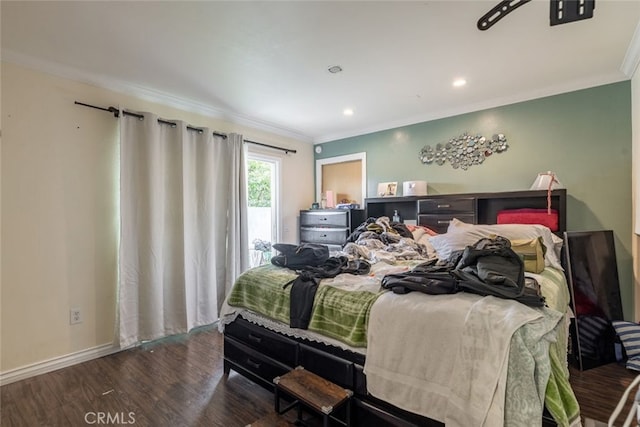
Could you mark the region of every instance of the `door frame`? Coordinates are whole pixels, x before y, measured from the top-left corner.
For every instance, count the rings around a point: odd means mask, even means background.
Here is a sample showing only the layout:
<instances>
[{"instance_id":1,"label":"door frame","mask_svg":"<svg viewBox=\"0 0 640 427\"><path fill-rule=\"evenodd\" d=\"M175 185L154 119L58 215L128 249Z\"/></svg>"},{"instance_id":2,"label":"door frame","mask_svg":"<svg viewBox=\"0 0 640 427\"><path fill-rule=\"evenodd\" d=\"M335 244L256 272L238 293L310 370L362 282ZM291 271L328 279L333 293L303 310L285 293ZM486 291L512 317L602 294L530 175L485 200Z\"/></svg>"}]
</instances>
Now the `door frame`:
<instances>
[{"instance_id":1,"label":"door frame","mask_svg":"<svg viewBox=\"0 0 640 427\"><path fill-rule=\"evenodd\" d=\"M273 243L282 241L282 229L283 227L281 213L281 199L282 177L281 169L282 167L282 160L280 157L267 154L257 151L247 150L247 160L254 160L272 163L274 166L274 174L275 188L272 188L272 214L275 227L275 233L271 232L275 235L275 241Z\"/></svg>"}]
</instances>

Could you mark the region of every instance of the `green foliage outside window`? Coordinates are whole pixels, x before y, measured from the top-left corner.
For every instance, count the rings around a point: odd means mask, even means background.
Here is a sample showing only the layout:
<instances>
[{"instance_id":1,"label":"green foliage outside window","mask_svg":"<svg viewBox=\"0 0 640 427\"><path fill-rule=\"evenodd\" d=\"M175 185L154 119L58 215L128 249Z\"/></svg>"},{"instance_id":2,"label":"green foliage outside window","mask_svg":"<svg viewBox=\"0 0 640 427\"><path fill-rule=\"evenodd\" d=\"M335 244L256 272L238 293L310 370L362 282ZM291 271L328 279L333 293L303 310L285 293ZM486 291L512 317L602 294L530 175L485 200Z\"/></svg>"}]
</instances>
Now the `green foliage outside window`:
<instances>
[{"instance_id":1,"label":"green foliage outside window","mask_svg":"<svg viewBox=\"0 0 640 427\"><path fill-rule=\"evenodd\" d=\"M271 207L271 169L269 163L253 160L249 160L248 165L248 207Z\"/></svg>"}]
</instances>

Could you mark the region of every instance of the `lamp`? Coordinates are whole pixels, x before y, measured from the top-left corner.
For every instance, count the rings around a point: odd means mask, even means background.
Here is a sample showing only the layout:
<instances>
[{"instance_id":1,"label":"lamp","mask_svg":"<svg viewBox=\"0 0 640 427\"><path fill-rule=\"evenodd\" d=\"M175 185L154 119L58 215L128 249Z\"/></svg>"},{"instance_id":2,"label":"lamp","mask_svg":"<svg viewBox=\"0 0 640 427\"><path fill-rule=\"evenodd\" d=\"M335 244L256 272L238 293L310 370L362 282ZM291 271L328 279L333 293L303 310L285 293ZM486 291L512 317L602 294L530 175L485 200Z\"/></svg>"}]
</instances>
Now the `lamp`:
<instances>
[{"instance_id":1,"label":"lamp","mask_svg":"<svg viewBox=\"0 0 640 427\"><path fill-rule=\"evenodd\" d=\"M564 188L564 187L555 174L554 172L548 171L546 172L542 172L538 174L530 189L531 190L546 190L550 191L554 189L560 188Z\"/></svg>"},{"instance_id":2,"label":"lamp","mask_svg":"<svg viewBox=\"0 0 640 427\"><path fill-rule=\"evenodd\" d=\"M547 213L551 215L551 193L553 189L564 188L561 182L558 180L556 174L550 171L538 173L536 178L530 189L531 190L547 190Z\"/></svg>"}]
</instances>

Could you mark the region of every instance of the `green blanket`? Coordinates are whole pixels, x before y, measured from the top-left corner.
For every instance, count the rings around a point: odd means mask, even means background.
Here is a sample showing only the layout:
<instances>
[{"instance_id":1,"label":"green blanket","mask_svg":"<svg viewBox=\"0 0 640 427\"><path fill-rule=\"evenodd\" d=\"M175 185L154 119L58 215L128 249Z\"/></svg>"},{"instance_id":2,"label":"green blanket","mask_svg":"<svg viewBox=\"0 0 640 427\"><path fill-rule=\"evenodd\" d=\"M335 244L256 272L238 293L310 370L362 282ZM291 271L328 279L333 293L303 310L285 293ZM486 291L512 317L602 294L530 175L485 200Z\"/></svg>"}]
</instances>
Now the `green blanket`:
<instances>
[{"instance_id":1,"label":"green blanket","mask_svg":"<svg viewBox=\"0 0 640 427\"><path fill-rule=\"evenodd\" d=\"M541 385L544 389L544 405L560 427L567 427L580 424L580 411L578 403L569 381L569 373L567 365L567 331L564 317L555 328L555 337L550 337L551 341L547 347L532 348L532 346L528 346L529 358L520 358L533 366L536 372L543 371L548 372L549 378L547 383ZM563 272L547 267L541 274L534 276L542 286L542 292L546 299L547 306L561 313L565 313L569 303L569 289ZM523 352L523 346L519 346L517 341L522 338L527 331L534 328L530 324L527 328L522 328L521 334L516 334L512 340L512 350L510 354L509 370L507 382L508 386L514 386L510 393L516 393L514 384L518 382L519 373L513 370L512 358L517 357L518 351ZM506 413L512 412L509 407L518 404L512 400L507 399L506 406ZM521 400L528 400L522 396Z\"/></svg>"},{"instance_id":2,"label":"green blanket","mask_svg":"<svg viewBox=\"0 0 640 427\"><path fill-rule=\"evenodd\" d=\"M349 291L321 283L317 291L313 306L309 330L337 339L353 347L366 347L367 341L367 326L370 309L381 292ZM283 289L283 285L294 279L296 275L293 271L271 265L265 265L247 271L238 278L227 302L231 306L243 307L289 325L289 301L290 287Z\"/></svg>"},{"instance_id":3,"label":"green blanket","mask_svg":"<svg viewBox=\"0 0 640 427\"><path fill-rule=\"evenodd\" d=\"M367 341L367 326L371 307L380 294L364 291L345 291L328 285L319 287L314 303L309 329L342 341L354 347L366 347Z\"/></svg>"},{"instance_id":4,"label":"green blanket","mask_svg":"<svg viewBox=\"0 0 640 427\"><path fill-rule=\"evenodd\" d=\"M290 312L289 301L290 287L283 289L284 285L298 276L293 271L268 264L247 271L238 277L227 302L231 306L242 307L289 325L289 316Z\"/></svg>"}]
</instances>

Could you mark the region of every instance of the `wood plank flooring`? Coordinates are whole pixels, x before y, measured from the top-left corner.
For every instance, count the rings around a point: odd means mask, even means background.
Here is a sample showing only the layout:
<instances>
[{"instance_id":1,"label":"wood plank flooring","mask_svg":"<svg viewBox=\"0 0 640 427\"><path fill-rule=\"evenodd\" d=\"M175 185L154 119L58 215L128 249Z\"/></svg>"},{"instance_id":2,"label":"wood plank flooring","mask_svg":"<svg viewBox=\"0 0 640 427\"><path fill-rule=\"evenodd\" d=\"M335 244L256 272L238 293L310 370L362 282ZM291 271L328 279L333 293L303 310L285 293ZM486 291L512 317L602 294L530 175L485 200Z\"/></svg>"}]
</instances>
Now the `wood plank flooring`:
<instances>
[{"instance_id":1,"label":"wood plank flooring","mask_svg":"<svg viewBox=\"0 0 640 427\"><path fill-rule=\"evenodd\" d=\"M232 371L227 379L222 372L222 338L216 329L208 327L195 331L186 336L164 340L0 387L0 425L4 427L41 426L127 425L160 427L169 426L214 426L229 427L244 426L273 412L273 394ZM581 372L571 368L572 385L581 405L582 413L585 417L606 422L627 385L635 378L635 374L616 364Z\"/></svg>"},{"instance_id":2,"label":"wood plank flooring","mask_svg":"<svg viewBox=\"0 0 640 427\"><path fill-rule=\"evenodd\" d=\"M581 415L585 418L606 423L617 405L625 390L633 381L640 372L629 371L621 364L610 364L599 367L582 371L570 367L570 381L581 408ZM638 388L636 387L631 392L624 409L618 419L617 425L622 425L631 407Z\"/></svg>"}]
</instances>

